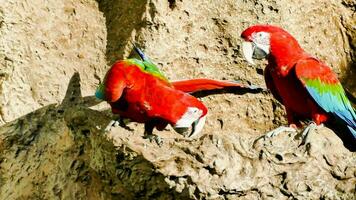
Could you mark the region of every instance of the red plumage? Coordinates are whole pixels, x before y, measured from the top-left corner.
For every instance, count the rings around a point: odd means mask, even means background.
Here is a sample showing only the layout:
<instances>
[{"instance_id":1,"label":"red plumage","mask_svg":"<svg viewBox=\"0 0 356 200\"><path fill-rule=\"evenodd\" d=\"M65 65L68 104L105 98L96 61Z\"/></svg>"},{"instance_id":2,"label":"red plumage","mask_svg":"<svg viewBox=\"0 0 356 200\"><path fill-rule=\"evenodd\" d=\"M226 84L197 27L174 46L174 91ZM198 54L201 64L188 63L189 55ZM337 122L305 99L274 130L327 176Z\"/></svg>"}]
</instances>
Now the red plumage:
<instances>
[{"instance_id":1,"label":"red plumage","mask_svg":"<svg viewBox=\"0 0 356 200\"><path fill-rule=\"evenodd\" d=\"M110 104L113 114L119 114L121 119L126 118L139 123L145 123L145 133L150 135L155 127L159 130L164 129L167 124L171 124L177 132L181 133L187 131L187 128L191 127L193 132L188 136L192 136L200 132L204 125L207 112L207 109L203 103L193 96L189 95L194 92L230 88L247 88L251 90L261 90L257 87L245 86L235 82L214 80L210 79L194 79L169 82L159 70L140 49L134 47L135 51L139 54L142 60L132 59L122 60L117 62L111 67L107 73L103 83L99 85L96 94L97 97L106 101Z\"/></svg>"},{"instance_id":2,"label":"red plumage","mask_svg":"<svg viewBox=\"0 0 356 200\"><path fill-rule=\"evenodd\" d=\"M156 118L170 124L174 125L186 111L188 107L197 107L203 111L203 116L205 116L207 112L207 108L203 105L203 103L194 97L181 91L177 90L170 84L163 80L144 71L139 67L133 64L124 61L120 61L115 63L108 72L104 82L105 88L105 94L106 100L110 103L113 113L118 114L122 117L131 119L133 121L144 123Z\"/></svg>"},{"instance_id":3,"label":"red plumage","mask_svg":"<svg viewBox=\"0 0 356 200\"><path fill-rule=\"evenodd\" d=\"M183 80L175 81L171 82L175 89L177 89L183 91L187 93L191 93L201 91L215 90L219 89L234 88L245 88L247 87L243 85L235 82L227 81L220 81L211 79L201 78L199 79L195 79Z\"/></svg>"},{"instance_id":4,"label":"red plumage","mask_svg":"<svg viewBox=\"0 0 356 200\"><path fill-rule=\"evenodd\" d=\"M267 56L268 64L265 70L265 79L267 87L278 100L285 106L287 114L288 121L291 126L300 125L300 120L311 119L318 125L324 122L335 131L343 141L345 146L352 151L356 151L356 115L354 109L346 96L345 92L336 75L326 64L306 53L300 46L294 37L284 30L278 27L267 25L258 25L247 28L240 36L245 40L242 46L246 60L253 64L252 58L260 59Z\"/></svg>"},{"instance_id":5,"label":"red plumage","mask_svg":"<svg viewBox=\"0 0 356 200\"><path fill-rule=\"evenodd\" d=\"M285 107L289 124L293 124L300 125L298 120L307 118L312 119L318 124L327 121L329 117L327 113L314 101L299 78L295 73L297 68L307 77L314 78L318 78L328 83L334 83L338 82L336 75L332 72L330 68L320 61L307 54L300 46L296 39L286 31L276 26L264 25L255 25L257 26L252 26L242 32L241 37L247 41L254 42L257 33L262 32L268 33L269 35L270 54L268 56L268 64L265 70L265 79L267 87L272 93Z\"/></svg>"}]
</instances>

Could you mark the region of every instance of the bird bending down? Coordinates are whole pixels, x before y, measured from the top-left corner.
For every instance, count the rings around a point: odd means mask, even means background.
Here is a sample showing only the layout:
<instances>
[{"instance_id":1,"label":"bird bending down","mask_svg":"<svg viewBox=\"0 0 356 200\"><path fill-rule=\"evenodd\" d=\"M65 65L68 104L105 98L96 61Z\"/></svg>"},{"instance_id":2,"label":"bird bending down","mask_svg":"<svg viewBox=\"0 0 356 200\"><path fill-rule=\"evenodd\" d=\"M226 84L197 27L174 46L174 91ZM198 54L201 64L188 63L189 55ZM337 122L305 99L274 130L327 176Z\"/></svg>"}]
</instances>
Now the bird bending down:
<instances>
[{"instance_id":1,"label":"bird bending down","mask_svg":"<svg viewBox=\"0 0 356 200\"><path fill-rule=\"evenodd\" d=\"M110 105L113 113L119 115L120 119L125 118L135 122L144 123L145 127L144 137L156 141L159 145L162 140L157 136L152 134L154 127L158 130L162 130L169 124L173 127L176 132L193 137L197 136L203 128L208 110L204 104L195 97L189 94L195 92L205 90L222 89L228 87L246 87L238 83L226 81L220 81L208 79L196 79L171 82L162 74L158 68L141 50L134 46L135 51L140 55L141 60L135 59L129 59L117 61L109 70L105 76L103 83L99 84L95 94L97 98L107 101ZM112 120L105 130L110 130L112 125L121 124L116 122L116 120Z\"/></svg>"},{"instance_id":2,"label":"bird bending down","mask_svg":"<svg viewBox=\"0 0 356 200\"><path fill-rule=\"evenodd\" d=\"M304 138L315 126L324 123L334 130L343 141L345 147L352 151L356 151L356 116L355 111L347 97L343 88L336 75L331 68L321 61L305 52L294 37L286 31L278 27L269 25L256 25L248 28L242 32L241 36L245 41L242 45L243 54L245 58L249 63L254 64L253 58L258 59L267 58L268 63L264 71L265 80L267 87L276 99L284 105L286 110L288 122L292 127L301 127L300 120L308 119L313 121L303 133ZM276 135L273 132L268 135Z\"/></svg>"}]
</instances>

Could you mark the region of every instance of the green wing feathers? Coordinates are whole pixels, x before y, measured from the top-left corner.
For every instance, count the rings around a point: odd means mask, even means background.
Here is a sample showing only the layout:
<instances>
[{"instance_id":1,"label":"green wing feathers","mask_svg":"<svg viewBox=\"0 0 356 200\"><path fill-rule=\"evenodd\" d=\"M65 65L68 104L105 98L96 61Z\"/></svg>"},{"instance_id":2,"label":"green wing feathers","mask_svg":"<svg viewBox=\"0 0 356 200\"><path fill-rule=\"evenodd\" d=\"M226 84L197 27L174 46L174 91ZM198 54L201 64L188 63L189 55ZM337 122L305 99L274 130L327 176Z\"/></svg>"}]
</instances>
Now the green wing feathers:
<instances>
[{"instance_id":1,"label":"green wing feathers","mask_svg":"<svg viewBox=\"0 0 356 200\"><path fill-rule=\"evenodd\" d=\"M354 139L356 140L356 115L354 110L350 102L346 96L345 92L335 73L333 73L329 67L315 59L306 59L297 63L296 68L296 76L302 83L313 100L325 111L333 115L342 120L349 129L352 134Z\"/></svg>"},{"instance_id":2,"label":"green wing feathers","mask_svg":"<svg viewBox=\"0 0 356 200\"><path fill-rule=\"evenodd\" d=\"M125 61L131 64L133 64L139 67L142 71L150 74L160 79L165 81L165 82L169 83L168 79L164 76L164 75L155 64L149 61L143 61L136 59L126 59Z\"/></svg>"}]
</instances>

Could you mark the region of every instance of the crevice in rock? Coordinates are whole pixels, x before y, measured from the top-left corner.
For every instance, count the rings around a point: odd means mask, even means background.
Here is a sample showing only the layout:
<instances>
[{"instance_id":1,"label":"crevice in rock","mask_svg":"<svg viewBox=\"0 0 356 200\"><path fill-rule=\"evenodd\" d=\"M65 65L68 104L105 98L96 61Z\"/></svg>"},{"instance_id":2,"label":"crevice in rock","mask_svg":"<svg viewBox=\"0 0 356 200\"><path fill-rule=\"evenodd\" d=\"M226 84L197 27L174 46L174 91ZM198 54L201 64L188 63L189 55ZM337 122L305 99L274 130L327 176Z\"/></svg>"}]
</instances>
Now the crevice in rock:
<instances>
[{"instance_id":1,"label":"crevice in rock","mask_svg":"<svg viewBox=\"0 0 356 200\"><path fill-rule=\"evenodd\" d=\"M176 0L168 0L170 9L174 10L173 9L177 6L176 4Z\"/></svg>"}]
</instances>

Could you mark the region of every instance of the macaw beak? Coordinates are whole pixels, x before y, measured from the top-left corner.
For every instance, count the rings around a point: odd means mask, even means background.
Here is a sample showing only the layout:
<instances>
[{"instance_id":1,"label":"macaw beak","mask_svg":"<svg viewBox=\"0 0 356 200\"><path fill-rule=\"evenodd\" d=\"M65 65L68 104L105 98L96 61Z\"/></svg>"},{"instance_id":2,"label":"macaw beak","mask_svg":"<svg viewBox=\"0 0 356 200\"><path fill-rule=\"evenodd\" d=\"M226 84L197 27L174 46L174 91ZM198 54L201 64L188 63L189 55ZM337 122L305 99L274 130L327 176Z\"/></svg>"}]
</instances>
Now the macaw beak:
<instances>
[{"instance_id":1,"label":"macaw beak","mask_svg":"<svg viewBox=\"0 0 356 200\"><path fill-rule=\"evenodd\" d=\"M247 62L251 64L251 65L255 65L254 60L253 62L253 58L254 48L255 48L253 43L251 42L243 42L242 45L242 51L243 55Z\"/></svg>"},{"instance_id":2,"label":"macaw beak","mask_svg":"<svg viewBox=\"0 0 356 200\"><path fill-rule=\"evenodd\" d=\"M189 131L189 128L187 127L173 127L174 130L178 133L184 135Z\"/></svg>"},{"instance_id":3,"label":"macaw beak","mask_svg":"<svg viewBox=\"0 0 356 200\"><path fill-rule=\"evenodd\" d=\"M193 122L192 126L192 130L190 134L187 136L191 138L199 134L202 130L205 124L206 119L206 115Z\"/></svg>"},{"instance_id":4,"label":"macaw beak","mask_svg":"<svg viewBox=\"0 0 356 200\"><path fill-rule=\"evenodd\" d=\"M261 59L266 58L269 53L269 46L265 45L256 45L255 43L251 42L243 42L242 47L243 54L246 61L252 65L255 65L253 59Z\"/></svg>"}]
</instances>

